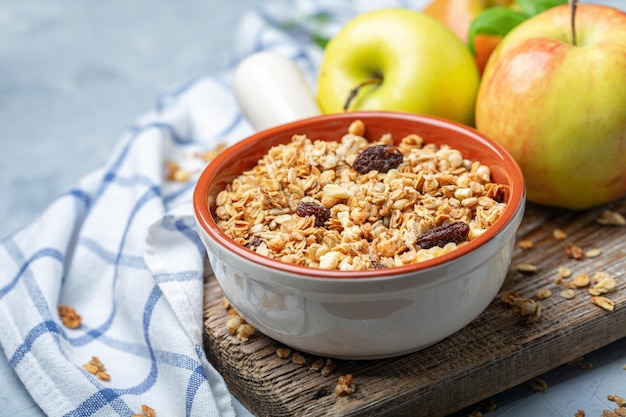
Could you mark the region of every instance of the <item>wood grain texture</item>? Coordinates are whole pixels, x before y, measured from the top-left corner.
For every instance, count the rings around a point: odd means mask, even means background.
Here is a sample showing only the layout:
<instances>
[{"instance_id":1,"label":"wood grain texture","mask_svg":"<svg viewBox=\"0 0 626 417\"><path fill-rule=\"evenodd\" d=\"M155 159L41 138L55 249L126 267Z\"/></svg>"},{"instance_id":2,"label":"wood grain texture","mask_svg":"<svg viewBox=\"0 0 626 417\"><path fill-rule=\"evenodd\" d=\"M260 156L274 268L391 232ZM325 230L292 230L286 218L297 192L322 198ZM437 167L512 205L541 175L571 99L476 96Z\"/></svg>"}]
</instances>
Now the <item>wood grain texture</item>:
<instances>
[{"instance_id":1,"label":"wood grain texture","mask_svg":"<svg viewBox=\"0 0 626 417\"><path fill-rule=\"evenodd\" d=\"M572 212L528 204L517 238L533 240L534 248L527 250L516 247L510 270L499 295L481 315L462 330L435 345L415 353L396 358L370 361L336 361L337 369L326 377L308 368L317 357L305 354L307 365L298 365L276 356L275 351L281 344L259 333L244 344L226 332L225 325L228 316L222 305L222 293L212 276L208 274L205 287L205 350L212 364L221 372L234 395L256 416L395 416L402 415L438 417L448 415L582 356L626 335L626 227L603 226L595 222L605 208L626 214L626 198L607 206L583 212ZM568 300L558 295L566 287L555 282L560 266L568 266L574 273L608 272L617 282L616 290L605 296L615 302L615 310L610 312L593 305L586 289L577 289L575 298ZM503 292L517 292L519 296L536 299L537 290L549 288L553 296L542 301L542 315L538 323L528 324L510 307L499 301ZM340 397L332 392L341 374L352 374L358 389L352 396ZM565 247L567 243L574 243L584 249L598 248L603 251L599 257L580 260L568 258ZM527 276L516 271L515 264L531 263L540 267L537 273ZM551 234L556 227L567 233L567 239L557 240Z\"/></svg>"}]
</instances>

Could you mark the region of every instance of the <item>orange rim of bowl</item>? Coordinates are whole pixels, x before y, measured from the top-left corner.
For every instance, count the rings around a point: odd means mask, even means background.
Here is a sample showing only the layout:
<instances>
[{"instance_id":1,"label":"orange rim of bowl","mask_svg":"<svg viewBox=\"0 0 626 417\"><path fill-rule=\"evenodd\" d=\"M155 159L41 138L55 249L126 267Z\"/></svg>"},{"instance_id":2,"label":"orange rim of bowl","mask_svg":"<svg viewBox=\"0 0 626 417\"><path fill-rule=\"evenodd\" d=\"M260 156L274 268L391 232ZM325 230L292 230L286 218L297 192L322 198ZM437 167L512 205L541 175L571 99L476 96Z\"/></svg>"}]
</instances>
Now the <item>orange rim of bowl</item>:
<instances>
[{"instance_id":1,"label":"orange rim of bowl","mask_svg":"<svg viewBox=\"0 0 626 417\"><path fill-rule=\"evenodd\" d=\"M504 229L524 204L525 186L521 170L512 156L503 147L472 128L452 121L436 117L409 113L378 111L365 111L317 116L284 124L258 132L238 142L224 150L206 166L199 178L194 191L193 202L196 218L202 228L211 238L229 252L261 266L287 273L315 278L334 279L361 279L387 277L405 274L436 267L454 259L460 258L486 243ZM233 178L222 179L219 186L214 184L214 179L219 178L219 172L239 159L242 154L256 146L265 139L291 132L289 136L300 133L308 126L313 126L319 123L344 123L346 127L357 118L363 120L367 130L368 120L377 119L423 124L435 129L443 128L446 133L454 132L475 141L479 147L489 150L491 159L495 158L504 169L510 190L506 208L498 220L481 235L466 244L435 258L401 266L379 269L353 271L331 270L297 265L284 262L261 255L237 243L226 235L217 225L209 207L209 188L214 187L221 191ZM265 154L271 145L262 146ZM429 142L428 137L424 137L425 144ZM491 169L493 174L493 166L485 163ZM252 165L244 169L251 169Z\"/></svg>"}]
</instances>

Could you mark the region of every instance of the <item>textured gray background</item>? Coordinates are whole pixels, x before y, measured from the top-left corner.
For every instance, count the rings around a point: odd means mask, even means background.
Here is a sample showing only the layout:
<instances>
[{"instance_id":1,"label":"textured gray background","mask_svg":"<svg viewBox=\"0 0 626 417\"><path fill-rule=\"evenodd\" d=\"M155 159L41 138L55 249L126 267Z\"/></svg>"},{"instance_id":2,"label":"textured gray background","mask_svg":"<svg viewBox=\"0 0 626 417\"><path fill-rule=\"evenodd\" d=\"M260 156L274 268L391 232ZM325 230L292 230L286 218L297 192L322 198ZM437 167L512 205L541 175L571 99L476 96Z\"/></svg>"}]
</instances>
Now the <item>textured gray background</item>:
<instances>
[{"instance_id":1,"label":"textured gray background","mask_svg":"<svg viewBox=\"0 0 626 417\"><path fill-rule=\"evenodd\" d=\"M122 130L138 116L153 108L157 95L169 86L202 74L215 74L227 69L231 61L231 44L239 16L257 2L250 0L223 1L211 0L109 0L100 2L81 0L0 0L0 197L0 237L4 237L40 213L57 195L74 185L79 178L103 165Z\"/></svg>"},{"instance_id":2,"label":"textured gray background","mask_svg":"<svg viewBox=\"0 0 626 417\"><path fill-rule=\"evenodd\" d=\"M261 2L250 0L108 0L100 2L80 0L0 0L0 238L19 228L43 210L56 196L75 184L80 177L102 166L123 129L138 116L153 108L157 95L169 86L199 75L219 74L231 66L233 36L240 13ZM626 339L588 355L586 359L594 364L594 370L581 370L575 367L561 367L545 375L549 388L545 394L536 393L523 384L496 397L498 409L487 415L496 417L543 416L571 417L577 409L584 409L590 417L600 416L601 410L615 405L606 400L606 394L626 395ZM4 356L0 352L0 416L26 417L43 415L27 394ZM602 3L626 9L626 0L584 1ZM248 414L237 404L238 415Z\"/></svg>"}]
</instances>

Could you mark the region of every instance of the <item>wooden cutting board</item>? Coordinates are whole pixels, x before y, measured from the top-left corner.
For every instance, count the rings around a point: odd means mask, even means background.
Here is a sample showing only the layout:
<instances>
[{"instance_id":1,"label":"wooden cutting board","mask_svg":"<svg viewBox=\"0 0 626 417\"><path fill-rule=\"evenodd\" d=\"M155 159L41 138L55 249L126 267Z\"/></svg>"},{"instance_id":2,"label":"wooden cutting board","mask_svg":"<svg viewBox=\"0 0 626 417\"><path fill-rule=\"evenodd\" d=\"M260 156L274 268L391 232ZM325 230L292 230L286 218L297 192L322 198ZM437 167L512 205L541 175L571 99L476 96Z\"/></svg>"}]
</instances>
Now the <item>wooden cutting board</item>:
<instances>
[{"instance_id":1,"label":"wooden cutting board","mask_svg":"<svg viewBox=\"0 0 626 417\"><path fill-rule=\"evenodd\" d=\"M365 361L334 361L337 367L329 376L323 376L309 367L317 358L304 353L307 364L299 365L278 357L275 352L283 345L259 333L244 343L228 333L225 327L228 316L223 306L221 290L210 273L206 276L204 347L210 361L224 377L231 391L251 412L258 416L441 416L460 410L626 336L626 227L599 225L596 220L606 208L626 215L626 198L604 207L584 212L574 212L529 205L516 238L532 240L534 248L526 250L516 247L510 270L499 295L481 315L462 330L435 345L415 353L392 359ZM593 304L588 289L576 289L574 299L564 299L560 295L572 278L565 279L561 285L556 282L561 265L570 268L573 274L605 271L618 281L615 290L605 296L615 303L614 311L607 311ZM537 299L537 291L544 288L551 289L552 296L541 301L541 316L539 322L527 324L512 307L499 301L503 293L516 292L521 297ZM339 397L333 391L339 375L352 374L357 387L355 394ZM576 260L568 257L565 246L571 242L586 250L596 248L601 250L599 257ZM517 272L516 264L530 263L538 266L538 272L530 275ZM552 235L557 227L568 235L560 241Z\"/></svg>"}]
</instances>

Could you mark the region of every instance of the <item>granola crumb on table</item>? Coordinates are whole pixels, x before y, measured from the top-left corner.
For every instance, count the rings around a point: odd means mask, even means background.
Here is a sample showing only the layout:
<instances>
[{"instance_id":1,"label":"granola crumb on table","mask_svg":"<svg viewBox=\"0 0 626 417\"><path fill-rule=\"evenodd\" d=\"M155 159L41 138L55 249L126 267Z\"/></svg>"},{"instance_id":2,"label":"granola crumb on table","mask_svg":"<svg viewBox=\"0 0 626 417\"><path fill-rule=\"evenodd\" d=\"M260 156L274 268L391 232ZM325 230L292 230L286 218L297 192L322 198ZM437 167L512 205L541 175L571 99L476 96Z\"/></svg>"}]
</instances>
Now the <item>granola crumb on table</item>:
<instances>
[{"instance_id":1,"label":"granola crumb on table","mask_svg":"<svg viewBox=\"0 0 626 417\"><path fill-rule=\"evenodd\" d=\"M400 266L436 257L449 252L482 234L502 215L509 192L508 186L492 182L490 168L478 162L465 159L460 151L445 145L428 144L417 134L406 135L396 146L391 134L385 134L377 142L370 142L362 136L365 129L361 121L355 121L339 142L312 139L302 135L294 135L291 142L271 148L255 167L239 175L217 196L214 214L218 225L233 240L260 254L289 263L325 269L360 270ZM469 226L467 241L446 243L425 250L416 243L419 237L438 227L462 222ZM385 145L359 164L360 174L352 166L362 152L378 145ZM393 158L391 165L378 159ZM363 166L371 163L374 169L367 171ZM395 167L399 153L403 161ZM298 203L301 213L310 215L298 216Z\"/></svg>"},{"instance_id":2,"label":"granola crumb on table","mask_svg":"<svg viewBox=\"0 0 626 417\"><path fill-rule=\"evenodd\" d=\"M344 375L340 375L338 379L337 385L335 386L334 391L337 395L342 396L348 395L354 393L356 390L356 384L353 379L352 374L348 374Z\"/></svg>"}]
</instances>

